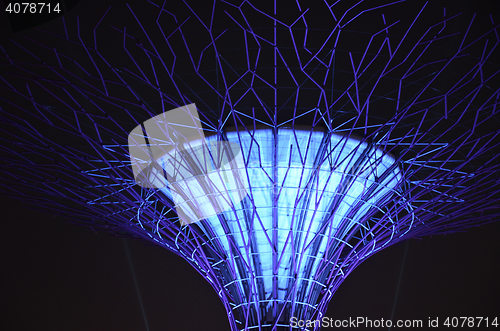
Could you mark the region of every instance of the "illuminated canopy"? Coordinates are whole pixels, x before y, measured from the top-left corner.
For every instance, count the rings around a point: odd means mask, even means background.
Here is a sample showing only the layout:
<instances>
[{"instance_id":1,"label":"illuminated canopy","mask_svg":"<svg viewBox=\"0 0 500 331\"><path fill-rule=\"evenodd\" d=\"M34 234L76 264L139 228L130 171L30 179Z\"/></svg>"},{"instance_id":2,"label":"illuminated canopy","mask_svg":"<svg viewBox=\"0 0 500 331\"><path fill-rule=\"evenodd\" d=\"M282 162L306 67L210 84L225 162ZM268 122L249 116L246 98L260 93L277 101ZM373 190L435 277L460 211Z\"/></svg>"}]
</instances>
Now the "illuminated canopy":
<instances>
[{"instance_id":1,"label":"illuminated canopy","mask_svg":"<svg viewBox=\"0 0 500 331\"><path fill-rule=\"evenodd\" d=\"M6 195L104 231L146 239L182 257L211 284L223 303L231 330L292 331L290 319L317 320L323 316L336 289L359 264L374 253L413 237L450 233L500 219L500 131L500 65L500 28L497 17L461 15L451 6L445 10L432 2L423 5L416 1L290 1L213 1L208 6L206 1L156 1L103 10L94 23L85 19L59 21L0 45L2 72L0 91L3 142L0 155ZM163 124L177 121L176 130L189 128L182 143ZM180 122L174 109L194 104L190 116ZM171 147L145 149L141 147L166 144Z\"/></svg>"},{"instance_id":2,"label":"illuminated canopy","mask_svg":"<svg viewBox=\"0 0 500 331\"><path fill-rule=\"evenodd\" d=\"M395 189L401 179L400 171L393 157L384 153L374 145L354 138L316 130L294 130L287 127L276 130L264 129L252 131L234 131L226 133L227 141L240 145L244 162L233 163L232 173L243 174L247 184L246 195L243 200L236 198L231 208L197 223L209 240L210 247L205 246L198 248L211 252L214 257L213 266L220 268L226 289L232 294L238 316L246 316L245 311L251 310L249 325L259 325L274 307L286 308L280 320L286 321L292 316L311 317L317 307L311 304L326 287L325 281L341 257L339 248L348 243L350 230L355 226L363 226L371 216L380 211L376 204L383 204L395 194ZM206 196L213 195L211 188L200 184L196 186L201 192L190 192L190 203L197 206L201 214L213 214L215 207L207 205ZM206 137L212 156L217 154L214 147L217 136ZM192 178L183 177L184 182L198 178L207 179L193 170ZM164 188L163 192L172 198L172 190ZM235 188L227 185L227 192ZM239 165L244 168L235 169Z\"/></svg>"}]
</instances>

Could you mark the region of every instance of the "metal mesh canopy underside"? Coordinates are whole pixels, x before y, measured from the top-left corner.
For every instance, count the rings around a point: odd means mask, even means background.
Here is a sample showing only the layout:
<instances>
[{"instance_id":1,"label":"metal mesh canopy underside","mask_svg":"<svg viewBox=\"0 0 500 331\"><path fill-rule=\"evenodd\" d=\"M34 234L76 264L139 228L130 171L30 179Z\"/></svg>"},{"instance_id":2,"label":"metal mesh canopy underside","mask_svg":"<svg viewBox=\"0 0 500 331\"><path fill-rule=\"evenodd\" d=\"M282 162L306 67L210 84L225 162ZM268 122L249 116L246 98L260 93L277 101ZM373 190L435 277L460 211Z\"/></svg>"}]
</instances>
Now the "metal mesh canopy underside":
<instances>
[{"instance_id":1,"label":"metal mesh canopy underside","mask_svg":"<svg viewBox=\"0 0 500 331\"><path fill-rule=\"evenodd\" d=\"M211 283L223 301L233 330L285 327L289 316L319 318L342 280L365 258L385 247L413 237L452 232L499 219L499 86L498 18L485 15L475 17L413 1L408 3L371 1L354 5L352 1L297 2L217 1L211 3L150 1L140 5L118 5L79 19L70 16L1 42L0 108L2 119L2 192L41 208L64 214L76 222L126 236L131 235L157 243L186 259ZM251 188L247 197L223 213L189 225L180 221L167 189L143 188L136 185L129 161L127 135L141 123L165 111L195 102L208 140L235 141L242 149Z\"/></svg>"},{"instance_id":2,"label":"metal mesh canopy underside","mask_svg":"<svg viewBox=\"0 0 500 331\"><path fill-rule=\"evenodd\" d=\"M233 308L239 316L246 316L245 310L251 311L248 323L257 326L271 316L274 302L279 302L278 309L281 321L289 321L292 316L311 317L317 310L311 302L315 302L320 294L328 290L326 283L333 268L340 272L348 265L340 254L343 246L348 245L358 260L372 253L372 247L365 247L373 238L370 227L378 221L383 212L378 206L388 206L389 199L399 194L394 189L400 183L399 169L394 159L371 145L352 138L315 131L306 131L281 128L274 137L272 129L264 129L253 132L229 132L225 135L229 141L238 142L241 146L248 183L248 194L241 202L235 201L234 207L197 224L210 241L198 248L211 253L214 259L211 266L220 271L219 277L233 297L235 304ZM386 232L390 236L403 236L412 228L391 220ZM359 227L367 236L361 238L359 246L353 247L348 243L353 227ZM211 193L207 191L194 196L202 196Z\"/></svg>"}]
</instances>

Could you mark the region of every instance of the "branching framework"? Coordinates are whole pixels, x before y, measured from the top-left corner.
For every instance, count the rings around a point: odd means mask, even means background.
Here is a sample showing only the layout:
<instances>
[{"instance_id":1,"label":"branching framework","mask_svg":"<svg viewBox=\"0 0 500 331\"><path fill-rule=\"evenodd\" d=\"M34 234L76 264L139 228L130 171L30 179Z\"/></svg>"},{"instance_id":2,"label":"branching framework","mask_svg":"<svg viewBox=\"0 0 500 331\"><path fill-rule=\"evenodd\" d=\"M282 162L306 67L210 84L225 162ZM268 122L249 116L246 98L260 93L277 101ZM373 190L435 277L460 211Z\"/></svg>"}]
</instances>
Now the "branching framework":
<instances>
[{"instance_id":1,"label":"branching framework","mask_svg":"<svg viewBox=\"0 0 500 331\"><path fill-rule=\"evenodd\" d=\"M32 31L21 41L14 39L1 45L2 184L12 197L64 215L91 227L147 239L183 257L213 286L225 306L232 330L291 330L290 317L305 320L321 319L334 292L357 265L379 250L409 238L452 232L498 219L499 177L499 82L498 25L491 16L479 18L400 2L387 3L340 1L297 2L215 1L209 5L149 1L146 6L111 8L94 22L83 17L55 22L49 30ZM165 111L195 102L209 140L229 140L241 146L249 194L229 210L190 225L178 221L170 190L138 187L133 179L126 137L135 126Z\"/></svg>"}]
</instances>

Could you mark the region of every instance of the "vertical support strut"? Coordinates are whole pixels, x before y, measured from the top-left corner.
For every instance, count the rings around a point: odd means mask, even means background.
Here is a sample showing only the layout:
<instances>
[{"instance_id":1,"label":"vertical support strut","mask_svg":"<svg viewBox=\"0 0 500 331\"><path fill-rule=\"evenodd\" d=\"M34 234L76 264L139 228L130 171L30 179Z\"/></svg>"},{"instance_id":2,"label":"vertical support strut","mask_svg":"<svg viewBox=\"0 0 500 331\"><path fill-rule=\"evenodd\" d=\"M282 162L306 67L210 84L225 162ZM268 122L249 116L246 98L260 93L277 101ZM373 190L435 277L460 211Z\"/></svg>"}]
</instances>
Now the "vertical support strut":
<instances>
[{"instance_id":1,"label":"vertical support strut","mask_svg":"<svg viewBox=\"0 0 500 331\"><path fill-rule=\"evenodd\" d=\"M273 172L272 176L273 180L273 192L272 196L273 200L272 209L272 241L273 245L272 250L273 262L272 260L273 286L273 303L272 307L273 311L273 316L276 317L278 313L278 268L279 270L278 261L278 212L277 208L278 204L278 171L277 166L278 162L277 158L278 142L278 120L277 115L278 111L277 88L277 51L278 53L277 44L277 23L276 0L274 0L273 8L274 20L273 19L274 39L273 51L274 59L274 85L273 83L274 91L274 114L273 133L274 137L273 152Z\"/></svg>"}]
</instances>

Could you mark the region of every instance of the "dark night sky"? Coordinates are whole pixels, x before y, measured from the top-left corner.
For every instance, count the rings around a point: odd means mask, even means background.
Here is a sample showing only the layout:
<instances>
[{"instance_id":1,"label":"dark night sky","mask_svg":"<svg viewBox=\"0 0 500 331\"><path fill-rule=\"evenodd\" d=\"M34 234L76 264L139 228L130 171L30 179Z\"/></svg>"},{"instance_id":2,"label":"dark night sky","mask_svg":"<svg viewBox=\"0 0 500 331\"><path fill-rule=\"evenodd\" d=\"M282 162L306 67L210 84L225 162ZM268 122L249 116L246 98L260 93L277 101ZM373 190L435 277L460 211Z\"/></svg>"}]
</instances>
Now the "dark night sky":
<instances>
[{"instance_id":1,"label":"dark night sky","mask_svg":"<svg viewBox=\"0 0 500 331\"><path fill-rule=\"evenodd\" d=\"M142 242L113 237L104 233L95 233L87 228L65 223L64 218L26 208L21 202L7 199L1 202L2 211L0 295L1 301L0 325L2 330L96 330L152 330L191 330L222 331L230 330L224 309L215 292L199 274L180 258L162 248ZM374 319L391 318L399 278L400 284L393 320L401 318L425 320L429 317L466 316L500 317L500 247L499 242L500 222L472 229L464 233L413 240L387 249L370 258L351 274L337 292L330 304L327 316L336 319L364 316Z\"/></svg>"}]
</instances>

